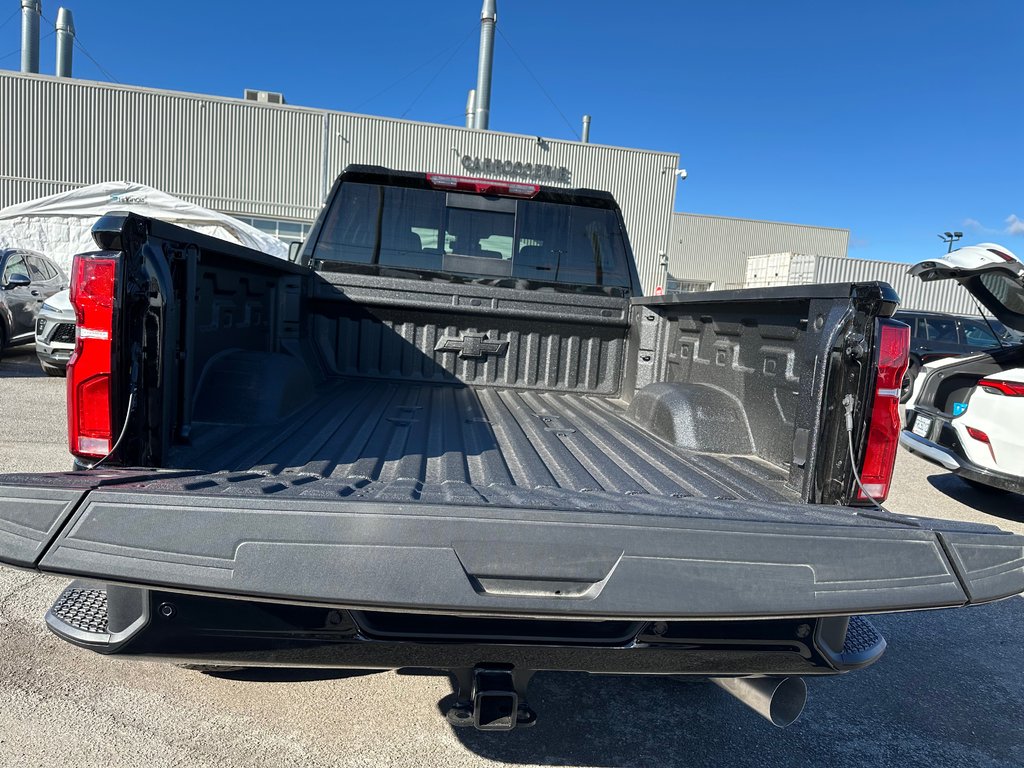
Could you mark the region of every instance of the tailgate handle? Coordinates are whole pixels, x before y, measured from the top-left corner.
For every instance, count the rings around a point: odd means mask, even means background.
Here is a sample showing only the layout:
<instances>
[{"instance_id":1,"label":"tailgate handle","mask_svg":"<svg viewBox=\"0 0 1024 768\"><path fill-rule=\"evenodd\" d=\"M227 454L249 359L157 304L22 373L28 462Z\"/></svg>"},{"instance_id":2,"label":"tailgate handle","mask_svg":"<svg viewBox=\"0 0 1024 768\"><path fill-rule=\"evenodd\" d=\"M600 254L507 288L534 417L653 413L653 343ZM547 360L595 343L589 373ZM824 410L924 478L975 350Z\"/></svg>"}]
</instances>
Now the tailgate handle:
<instances>
[{"instance_id":1,"label":"tailgate handle","mask_svg":"<svg viewBox=\"0 0 1024 768\"><path fill-rule=\"evenodd\" d=\"M580 598L593 598L599 595L607 579L596 582L586 582L507 578L483 578L470 576L470 582L476 593L499 597Z\"/></svg>"},{"instance_id":2,"label":"tailgate handle","mask_svg":"<svg viewBox=\"0 0 1024 768\"><path fill-rule=\"evenodd\" d=\"M471 585L476 592L497 597L593 598L599 595L623 555L621 548L597 548L543 543L457 542L453 547Z\"/></svg>"}]
</instances>

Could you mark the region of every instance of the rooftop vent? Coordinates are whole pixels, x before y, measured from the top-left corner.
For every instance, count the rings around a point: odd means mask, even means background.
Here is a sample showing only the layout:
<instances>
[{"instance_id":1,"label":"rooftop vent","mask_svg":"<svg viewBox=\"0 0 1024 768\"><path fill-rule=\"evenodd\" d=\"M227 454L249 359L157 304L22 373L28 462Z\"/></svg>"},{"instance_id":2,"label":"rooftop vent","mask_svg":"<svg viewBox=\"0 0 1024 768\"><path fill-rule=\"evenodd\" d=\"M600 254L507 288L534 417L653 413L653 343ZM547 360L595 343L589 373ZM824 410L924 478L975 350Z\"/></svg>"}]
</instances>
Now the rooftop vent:
<instances>
[{"instance_id":1,"label":"rooftop vent","mask_svg":"<svg viewBox=\"0 0 1024 768\"><path fill-rule=\"evenodd\" d=\"M282 93L251 89L244 89L244 100L270 104L284 104L285 100Z\"/></svg>"}]
</instances>

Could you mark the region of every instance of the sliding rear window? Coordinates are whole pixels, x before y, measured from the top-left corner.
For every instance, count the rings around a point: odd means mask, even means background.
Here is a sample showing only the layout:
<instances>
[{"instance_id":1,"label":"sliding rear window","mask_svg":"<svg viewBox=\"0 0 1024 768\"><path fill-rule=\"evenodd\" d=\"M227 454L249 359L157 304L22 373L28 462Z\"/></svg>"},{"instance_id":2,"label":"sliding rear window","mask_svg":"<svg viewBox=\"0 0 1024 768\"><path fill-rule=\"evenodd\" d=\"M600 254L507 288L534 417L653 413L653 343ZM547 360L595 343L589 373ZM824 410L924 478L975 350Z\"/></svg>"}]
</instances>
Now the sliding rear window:
<instances>
[{"instance_id":1,"label":"sliding rear window","mask_svg":"<svg viewBox=\"0 0 1024 768\"><path fill-rule=\"evenodd\" d=\"M345 182L326 217L313 257L318 260L370 265L483 278L512 278L577 285L630 288L630 271L619 216L614 209L432 190Z\"/></svg>"}]
</instances>

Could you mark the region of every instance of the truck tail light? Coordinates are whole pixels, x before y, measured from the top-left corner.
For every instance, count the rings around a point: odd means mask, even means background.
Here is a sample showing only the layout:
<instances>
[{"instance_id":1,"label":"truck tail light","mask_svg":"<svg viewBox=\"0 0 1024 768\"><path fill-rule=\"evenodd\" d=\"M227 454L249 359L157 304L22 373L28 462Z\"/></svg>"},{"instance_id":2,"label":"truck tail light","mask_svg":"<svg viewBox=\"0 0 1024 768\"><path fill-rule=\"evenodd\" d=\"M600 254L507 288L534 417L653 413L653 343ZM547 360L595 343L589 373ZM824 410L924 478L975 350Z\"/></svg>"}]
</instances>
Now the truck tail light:
<instances>
[{"instance_id":1,"label":"truck tail light","mask_svg":"<svg viewBox=\"0 0 1024 768\"><path fill-rule=\"evenodd\" d=\"M1024 397L1024 383L1018 382L990 379L985 378L979 381L977 386L984 388L987 393L1003 395L1013 397Z\"/></svg>"},{"instance_id":2,"label":"truck tail light","mask_svg":"<svg viewBox=\"0 0 1024 768\"><path fill-rule=\"evenodd\" d=\"M889 492L901 429L899 410L899 399L903 378L909 363L910 327L894 320L879 319L877 373L866 446L861 471L861 483L864 489L858 488L857 498L863 500L885 501Z\"/></svg>"},{"instance_id":3,"label":"truck tail light","mask_svg":"<svg viewBox=\"0 0 1024 768\"><path fill-rule=\"evenodd\" d=\"M540 187L534 184L502 181L438 174L427 174L428 182L436 189L442 189L467 192L476 194L506 196L524 198L533 198L538 194Z\"/></svg>"},{"instance_id":4,"label":"truck tail light","mask_svg":"<svg viewBox=\"0 0 1024 768\"><path fill-rule=\"evenodd\" d=\"M109 454L113 445L112 403L111 392L113 342L119 262L118 256L108 253L75 255L72 269L70 299L75 311L77 324L76 345L68 364L67 388L69 449L72 454L81 457L103 457Z\"/></svg>"}]
</instances>

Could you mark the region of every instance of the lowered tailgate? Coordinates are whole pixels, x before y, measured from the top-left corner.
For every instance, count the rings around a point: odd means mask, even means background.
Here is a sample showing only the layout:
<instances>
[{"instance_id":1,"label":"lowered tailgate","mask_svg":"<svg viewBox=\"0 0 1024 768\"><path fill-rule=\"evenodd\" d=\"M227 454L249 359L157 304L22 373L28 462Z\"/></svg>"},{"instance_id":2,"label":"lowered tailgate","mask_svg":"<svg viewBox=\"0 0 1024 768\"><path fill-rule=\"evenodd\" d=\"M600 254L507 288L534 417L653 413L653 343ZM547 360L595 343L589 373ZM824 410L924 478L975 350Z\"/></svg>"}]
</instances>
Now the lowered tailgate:
<instances>
[{"instance_id":1,"label":"lowered tailgate","mask_svg":"<svg viewBox=\"0 0 1024 768\"><path fill-rule=\"evenodd\" d=\"M384 608L439 613L596 618L729 618L866 613L964 605L1005 597L1024 590L1024 537L1001 533L997 529L821 506L706 499L664 500L665 514L624 514L599 500L588 510L510 508L497 505L406 503L354 497L302 498L301 485L283 493L280 479L249 475L144 474L113 470L95 473L0 477L0 562L45 572L184 591L360 608Z\"/></svg>"}]
</instances>

